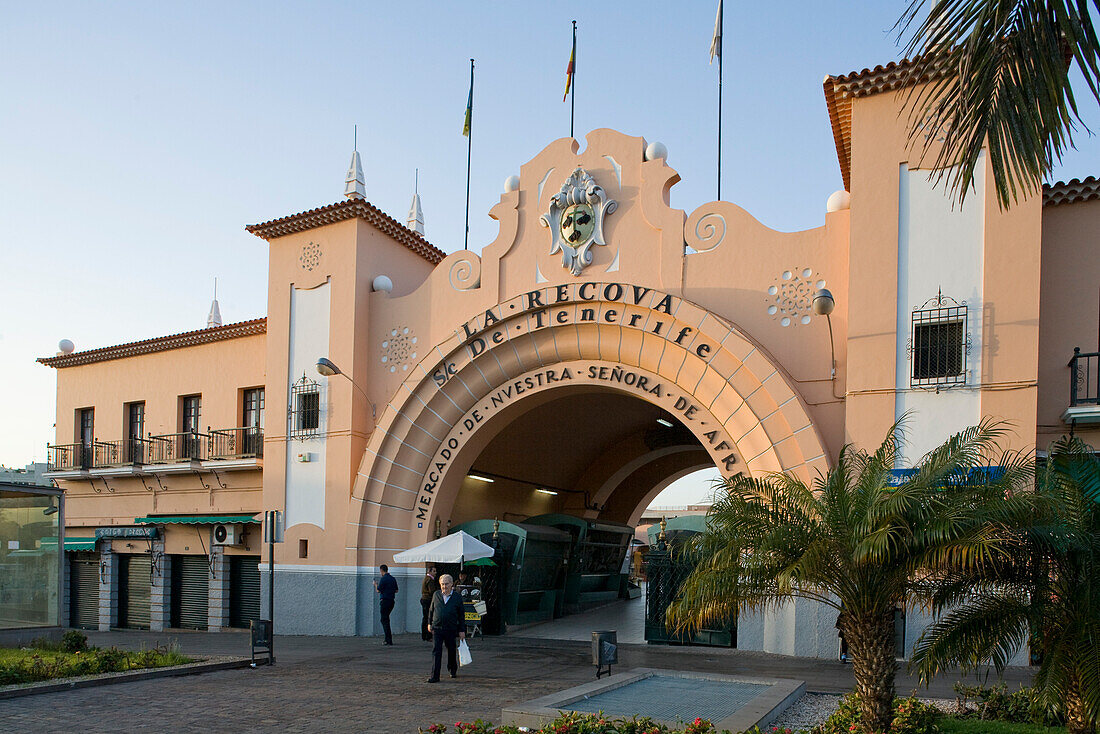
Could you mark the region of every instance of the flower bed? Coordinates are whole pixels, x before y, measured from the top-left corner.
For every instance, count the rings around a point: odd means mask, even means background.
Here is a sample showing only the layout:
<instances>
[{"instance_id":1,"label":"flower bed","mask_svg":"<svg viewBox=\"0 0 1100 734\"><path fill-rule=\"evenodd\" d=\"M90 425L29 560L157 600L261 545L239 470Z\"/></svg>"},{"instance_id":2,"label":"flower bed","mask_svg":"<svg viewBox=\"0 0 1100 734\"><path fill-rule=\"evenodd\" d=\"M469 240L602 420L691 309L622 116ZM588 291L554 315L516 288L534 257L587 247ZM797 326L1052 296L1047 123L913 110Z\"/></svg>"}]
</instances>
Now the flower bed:
<instances>
[{"instance_id":1,"label":"flower bed","mask_svg":"<svg viewBox=\"0 0 1100 734\"><path fill-rule=\"evenodd\" d=\"M44 640L36 640L30 648L10 649L0 648L0 685L27 684L63 678L155 668L189 663L193 660L181 654L178 650L160 647L133 652L113 648L102 649L88 646L86 638L81 632L71 631L65 634L60 643Z\"/></svg>"}]
</instances>

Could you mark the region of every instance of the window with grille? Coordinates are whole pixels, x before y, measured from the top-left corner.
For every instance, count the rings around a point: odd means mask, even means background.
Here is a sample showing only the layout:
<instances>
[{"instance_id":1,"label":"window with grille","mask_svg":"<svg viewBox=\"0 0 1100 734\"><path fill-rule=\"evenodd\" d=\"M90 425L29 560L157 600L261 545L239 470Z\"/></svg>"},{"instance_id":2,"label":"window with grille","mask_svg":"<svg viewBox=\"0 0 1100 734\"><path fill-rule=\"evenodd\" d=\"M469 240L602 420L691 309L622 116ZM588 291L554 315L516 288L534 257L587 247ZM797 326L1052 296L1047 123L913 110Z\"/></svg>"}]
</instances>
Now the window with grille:
<instances>
[{"instance_id":1,"label":"window with grille","mask_svg":"<svg viewBox=\"0 0 1100 734\"><path fill-rule=\"evenodd\" d=\"M966 384L967 356L970 350L970 336L967 328L968 316L966 305L940 293L920 308L912 311L911 334L909 347L911 387L935 387Z\"/></svg>"},{"instance_id":2,"label":"window with grille","mask_svg":"<svg viewBox=\"0 0 1100 734\"><path fill-rule=\"evenodd\" d=\"M289 410L289 434L291 438L304 438L316 435L320 426L320 385L316 382L304 376L292 385Z\"/></svg>"}]
</instances>

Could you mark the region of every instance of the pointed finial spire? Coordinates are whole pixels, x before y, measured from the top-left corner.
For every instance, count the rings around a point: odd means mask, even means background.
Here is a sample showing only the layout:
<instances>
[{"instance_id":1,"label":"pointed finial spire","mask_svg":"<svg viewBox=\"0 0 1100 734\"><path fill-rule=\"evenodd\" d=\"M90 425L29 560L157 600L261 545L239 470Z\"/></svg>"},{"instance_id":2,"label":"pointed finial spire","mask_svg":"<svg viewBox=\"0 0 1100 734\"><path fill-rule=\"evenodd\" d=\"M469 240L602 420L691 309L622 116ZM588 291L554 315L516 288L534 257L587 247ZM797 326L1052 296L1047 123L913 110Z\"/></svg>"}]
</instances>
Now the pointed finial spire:
<instances>
[{"instance_id":1,"label":"pointed finial spire","mask_svg":"<svg viewBox=\"0 0 1100 734\"><path fill-rule=\"evenodd\" d=\"M425 233L423 212L422 211L420 198L418 194L418 169L416 169L414 181L414 194L407 217L406 223L408 228L421 235Z\"/></svg>"},{"instance_id":2,"label":"pointed finial spire","mask_svg":"<svg viewBox=\"0 0 1100 734\"><path fill-rule=\"evenodd\" d=\"M357 150L357 126L355 126L354 133L354 142L353 153L345 181L346 182L344 195L350 199L365 199L365 180L359 154Z\"/></svg>"},{"instance_id":3,"label":"pointed finial spire","mask_svg":"<svg viewBox=\"0 0 1100 734\"><path fill-rule=\"evenodd\" d=\"M206 325L208 329L222 326L222 318L220 312L219 304L217 298L217 280L215 277L214 286L214 296L208 316Z\"/></svg>"}]
</instances>

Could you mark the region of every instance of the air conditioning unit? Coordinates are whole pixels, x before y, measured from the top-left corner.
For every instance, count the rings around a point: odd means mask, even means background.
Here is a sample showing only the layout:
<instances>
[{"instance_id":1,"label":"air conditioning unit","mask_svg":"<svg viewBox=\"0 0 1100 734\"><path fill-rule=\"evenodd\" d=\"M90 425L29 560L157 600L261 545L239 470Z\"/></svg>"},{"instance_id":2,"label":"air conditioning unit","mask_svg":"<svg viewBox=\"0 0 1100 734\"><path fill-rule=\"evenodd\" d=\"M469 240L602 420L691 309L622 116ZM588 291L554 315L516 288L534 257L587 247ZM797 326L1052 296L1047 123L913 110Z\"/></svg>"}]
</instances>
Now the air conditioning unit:
<instances>
[{"instance_id":1,"label":"air conditioning unit","mask_svg":"<svg viewBox=\"0 0 1100 734\"><path fill-rule=\"evenodd\" d=\"M215 524L213 531L213 543L216 545L223 545L233 546L241 544L243 532L241 524Z\"/></svg>"}]
</instances>

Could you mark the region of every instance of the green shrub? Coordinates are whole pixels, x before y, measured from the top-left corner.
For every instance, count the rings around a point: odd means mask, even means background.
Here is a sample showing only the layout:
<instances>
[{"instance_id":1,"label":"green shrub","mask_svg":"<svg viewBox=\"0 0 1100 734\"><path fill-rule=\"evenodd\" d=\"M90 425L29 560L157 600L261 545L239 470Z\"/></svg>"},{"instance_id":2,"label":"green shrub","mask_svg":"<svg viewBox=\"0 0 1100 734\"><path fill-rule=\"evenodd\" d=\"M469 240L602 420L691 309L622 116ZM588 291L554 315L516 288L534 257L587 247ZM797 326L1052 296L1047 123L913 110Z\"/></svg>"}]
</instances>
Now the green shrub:
<instances>
[{"instance_id":1,"label":"green shrub","mask_svg":"<svg viewBox=\"0 0 1100 734\"><path fill-rule=\"evenodd\" d=\"M83 652L88 650L88 637L80 630L71 629L66 631L63 635L60 642L60 650L69 653Z\"/></svg>"},{"instance_id":2,"label":"green shrub","mask_svg":"<svg viewBox=\"0 0 1100 734\"><path fill-rule=\"evenodd\" d=\"M1062 722L1057 714L1051 711L1041 702L1033 689L1023 687L1010 693L1006 684L1002 683L989 687L978 685L973 686L956 683L953 688L956 692L960 718L977 718L983 720L1051 726L1060 725Z\"/></svg>"},{"instance_id":3,"label":"green shrub","mask_svg":"<svg viewBox=\"0 0 1100 734\"><path fill-rule=\"evenodd\" d=\"M937 734L940 730L936 723L942 714L938 709L931 705L923 703L915 698L894 698L894 716L890 727L886 732L880 733L864 728L861 719L860 701L857 694L851 693L842 699L836 712L816 730L822 734Z\"/></svg>"},{"instance_id":4,"label":"green shrub","mask_svg":"<svg viewBox=\"0 0 1100 734\"><path fill-rule=\"evenodd\" d=\"M54 652L61 651L62 647L62 642L45 637L39 637L32 640L30 644L30 649Z\"/></svg>"},{"instance_id":5,"label":"green shrub","mask_svg":"<svg viewBox=\"0 0 1100 734\"><path fill-rule=\"evenodd\" d=\"M105 649L92 648L87 650L68 653L39 650L7 651L0 659L0 685L23 684L53 679L103 673L120 672L134 669L159 667L189 663L191 659L184 656L177 650L158 648L136 652L125 652L115 648Z\"/></svg>"},{"instance_id":6,"label":"green shrub","mask_svg":"<svg viewBox=\"0 0 1100 734\"><path fill-rule=\"evenodd\" d=\"M125 670L129 668L129 662L127 653L126 653L114 647L106 649L98 649L88 653L97 657L99 661L99 673L117 672Z\"/></svg>"}]
</instances>

